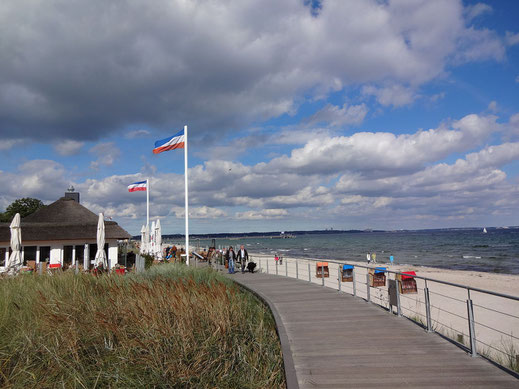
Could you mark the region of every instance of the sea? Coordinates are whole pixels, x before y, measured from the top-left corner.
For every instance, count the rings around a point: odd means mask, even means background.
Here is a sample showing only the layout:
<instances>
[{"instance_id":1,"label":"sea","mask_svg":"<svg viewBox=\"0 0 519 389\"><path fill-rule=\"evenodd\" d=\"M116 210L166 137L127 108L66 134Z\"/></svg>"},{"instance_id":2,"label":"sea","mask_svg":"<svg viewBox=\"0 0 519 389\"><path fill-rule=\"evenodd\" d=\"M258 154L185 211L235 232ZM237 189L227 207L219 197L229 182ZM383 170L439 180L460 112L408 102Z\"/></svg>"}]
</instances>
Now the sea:
<instances>
[{"instance_id":1,"label":"sea","mask_svg":"<svg viewBox=\"0 0 519 389\"><path fill-rule=\"evenodd\" d=\"M249 237L225 239L216 239L215 243L217 248L232 246L236 248L243 244L251 255L257 254L278 255L316 259L366 261L366 253L376 253L377 262L389 262L389 256L393 255L395 264L403 264L463 270L511 274L519 274L519 228L490 228L486 234L480 229L377 232L366 232L323 234L304 234L284 239L264 237ZM190 240L190 245L202 248L212 245L212 239L194 239ZM180 239L174 243L181 244L184 242Z\"/></svg>"}]
</instances>

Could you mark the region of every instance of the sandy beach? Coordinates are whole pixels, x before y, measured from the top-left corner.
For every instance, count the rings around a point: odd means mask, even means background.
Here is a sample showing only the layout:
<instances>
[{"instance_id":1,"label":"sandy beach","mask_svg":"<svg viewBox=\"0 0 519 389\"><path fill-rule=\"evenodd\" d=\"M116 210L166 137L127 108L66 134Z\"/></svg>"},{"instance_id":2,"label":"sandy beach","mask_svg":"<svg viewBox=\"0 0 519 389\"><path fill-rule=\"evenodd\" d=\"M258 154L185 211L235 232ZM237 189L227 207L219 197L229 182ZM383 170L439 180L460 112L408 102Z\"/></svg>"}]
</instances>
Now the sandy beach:
<instances>
[{"instance_id":1,"label":"sandy beach","mask_svg":"<svg viewBox=\"0 0 519 389\"><path fill-rule=\"evenodd\" d=\"M469 345L469 332L467 316L467 305L468 293L466 288L455 287L430 280L434 280L453 283L513 296L519 296L519 275L500 274L403 265L390 265L385 263L371 264L371 267L384 266L393 271L415 271L417 275L430 279L427 283L431 304L431 316L433 329L450 337L461 341L465 344ZM519 302L509 299L471 290L470 297L473 303L477 348L479 353L490 353L498 357L506 357L500 350L506 350L515 344L515 350L519 349L519 341L513 337L519 337ZM283 264L276 265L273 255L264 255L251 253L251 259L256 262L263 272L273 274L286 275L321 284L321 279L315 277L315 262L302 258L283 257ZM418 293L401 295L402 312L406 316L426 322L425 305L424 280L417 279ZM353 293L352 282L339 283L339 264L329 262L329 277L325 279L325 286L335 289L339 288L346 293ZM356 295L362 298L367 298L366 269L355 266ZM389 309L387 282L385 287L370 288L371 301ZM347 261L348 264L366 266L366 263ZM395 274L388 274L388 279L395 279Z\"/></svg>"}]
</instances>

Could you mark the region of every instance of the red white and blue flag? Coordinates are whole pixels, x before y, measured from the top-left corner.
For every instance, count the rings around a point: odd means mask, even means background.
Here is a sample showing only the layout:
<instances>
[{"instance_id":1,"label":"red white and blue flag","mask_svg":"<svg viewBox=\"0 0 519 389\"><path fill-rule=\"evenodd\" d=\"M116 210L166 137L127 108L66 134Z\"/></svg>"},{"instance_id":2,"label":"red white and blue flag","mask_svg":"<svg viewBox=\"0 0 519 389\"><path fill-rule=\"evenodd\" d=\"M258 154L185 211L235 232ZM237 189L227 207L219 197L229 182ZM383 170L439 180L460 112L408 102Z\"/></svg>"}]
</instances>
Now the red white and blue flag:
<instances>
[{"instance_id":1,"label":"red white and blue flag","mask_svg":"<svg viewBox=\"0 0 519 389\"><path fill-rule=\"evenodd\" d=\"M184 130L181 131L174 135L165 139L159 140L155 142L155 148L153 149L153 153L156 154L167 151L175 149L184 148L185 141L185 137Z\"/></svg>"},{"instance_id":2,"label":"red white and blue flag","mask_svg":"<svg viewBox=\"0 0 519 389\"><path fill-rule=\"evenodd\" d=\"M147 190L147 186L146 181L142 181L140 182L133 183L129 185L128 186L128 191L130 192L141 191L145 191Z\"/></svg>"}]
</instances>

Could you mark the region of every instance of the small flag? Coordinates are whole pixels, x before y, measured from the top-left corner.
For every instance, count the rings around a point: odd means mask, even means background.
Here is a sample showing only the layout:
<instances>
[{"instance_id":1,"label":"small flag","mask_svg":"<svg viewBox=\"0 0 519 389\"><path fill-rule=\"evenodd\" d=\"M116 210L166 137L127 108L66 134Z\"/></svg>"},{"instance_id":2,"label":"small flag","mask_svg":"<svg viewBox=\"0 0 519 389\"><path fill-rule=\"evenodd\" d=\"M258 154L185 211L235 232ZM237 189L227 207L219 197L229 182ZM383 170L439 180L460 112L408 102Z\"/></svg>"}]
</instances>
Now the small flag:
<instances>
[{"instance_id":1,"label":"small flag","mask_svg":"<svg viewBox=\"0 0 519 389\"><path fill-rule=\"evenodd\" d=\"M134 183L128 185L128 190L129 192L140 191L146 191L147 189L146 181L143 181Z\"/></svg>"},{"instance_id":2,"label":"small flag","mask_svg":"<svg viewBox=\"0 0 519 389\"><path fill-rule=\"evenodd\" d=\"M153 149L153 153L156 154L167 151L180 148L184 148L184 144L185 140L184 129L176 134L163 140L159 140L155 142L155 148Z\"/></svg>"}]
</instances>

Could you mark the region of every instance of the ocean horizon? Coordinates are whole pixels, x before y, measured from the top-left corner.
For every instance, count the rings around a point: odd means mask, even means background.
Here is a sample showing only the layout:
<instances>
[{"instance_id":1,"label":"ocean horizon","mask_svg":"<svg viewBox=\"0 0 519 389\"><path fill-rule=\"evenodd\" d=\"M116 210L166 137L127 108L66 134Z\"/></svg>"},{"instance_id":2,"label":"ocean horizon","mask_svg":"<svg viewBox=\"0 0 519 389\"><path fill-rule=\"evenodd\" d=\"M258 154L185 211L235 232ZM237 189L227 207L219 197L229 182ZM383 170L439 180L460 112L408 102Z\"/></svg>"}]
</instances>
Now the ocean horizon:
<instances>
[{"instance_id":1,"label":"ocean horizon","mask_svg":"<svg viewBox=\"0 0 519 389\"><path fill-rule=\"evenodd\" d=\"M396 264L401 264L508 274L519 274L519 228L487 228L487 234L480 228L391 231L315 233L297 234L291 239L277 239L266 237L250 236L215 238L216 248L232 246L236 247L243 243L250 254L277 255L306 258L348 261L366 261L366 253L376 253L377 262L382 263L389 262L389 256L393 254ZM192 247L207 248L212 244L212 239L192 237L189 242ZM164 243L184 244L183 239L164 236ZM295 232L287 231L290 235Z\"/></svg>"}]
</instances>

